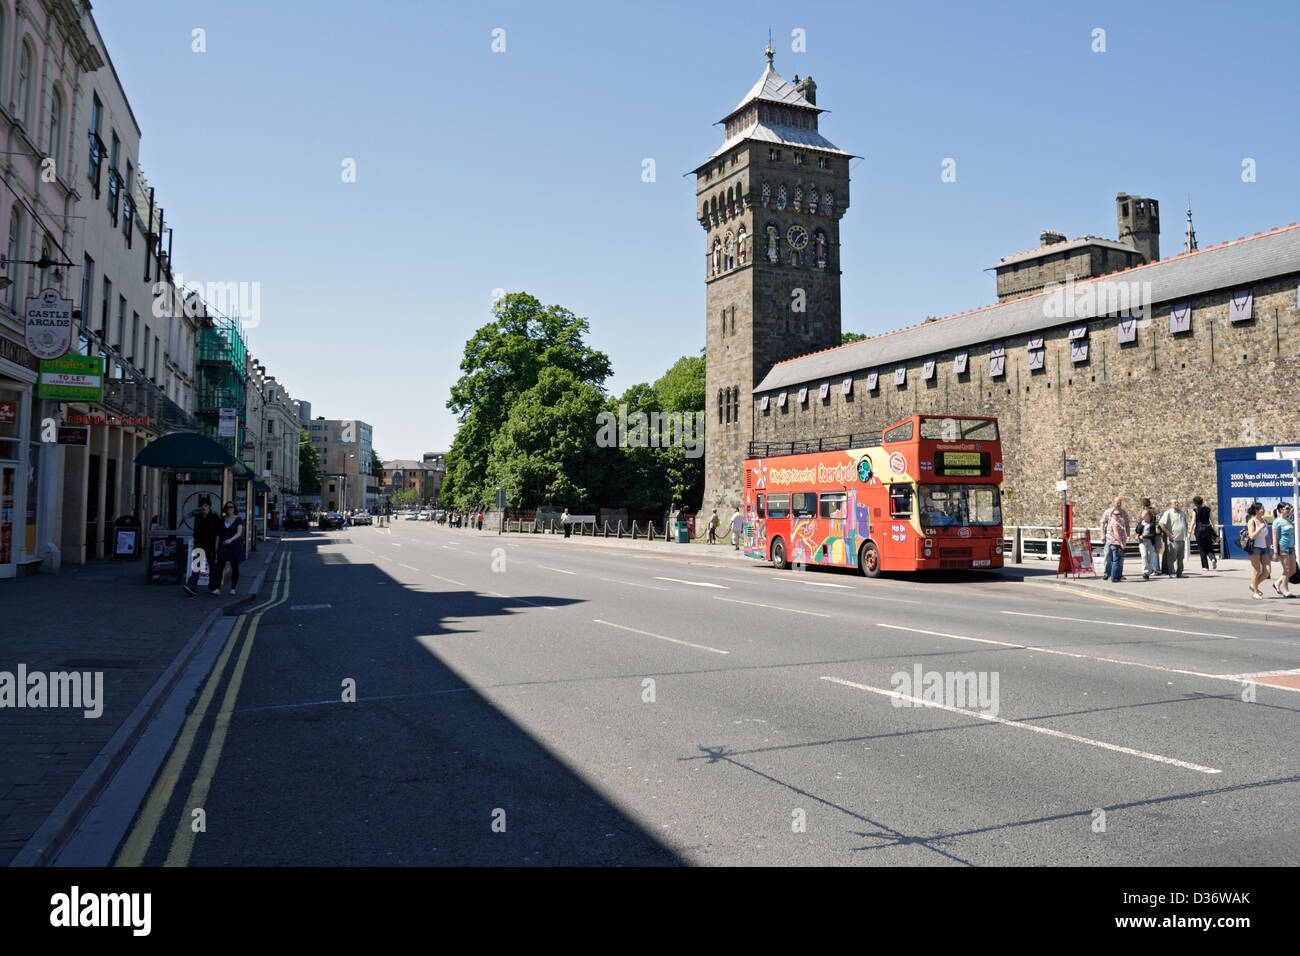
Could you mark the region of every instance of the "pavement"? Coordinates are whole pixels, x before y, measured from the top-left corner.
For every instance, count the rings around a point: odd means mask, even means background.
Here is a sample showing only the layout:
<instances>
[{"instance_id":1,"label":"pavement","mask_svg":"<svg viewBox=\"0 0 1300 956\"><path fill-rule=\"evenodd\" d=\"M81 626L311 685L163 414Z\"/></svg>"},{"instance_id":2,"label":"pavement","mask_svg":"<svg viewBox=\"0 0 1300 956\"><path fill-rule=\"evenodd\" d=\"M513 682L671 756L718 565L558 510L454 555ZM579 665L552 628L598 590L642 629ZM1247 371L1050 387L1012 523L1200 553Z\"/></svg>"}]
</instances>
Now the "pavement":
<instances>
[{"instance_id":1,"label":"pavement","mask_svg":"<svg viewBox=\"0 0 1300 956\"><path fill-rule=\"evenodd\" d=\"M0 582L0 608L5 626L0 670L16 674L21 663L28 674L71 671L103 673L102 715L92 718L79 708L0 708L0 861L8 865L43 865L50 861L104 788L217 622L252 606L279 544L279 534L272 534L242 568L243 589L237 598L185 597L179 587L147 584L142 561L103 561L65 568L59 573ZM1181 611L1300 626L1300 599L1282 600L1266 582L1263 602L1249 595L1250 566L1245 559L1221 560L1216 570L1202 571L1195 559L1183 578L1142 579L1139 572L1114 585L1100 578L1056 576L1051 562L1032 559L1001 569L1003 579L1105 595L1124 603L1176 608ZM685 545L656 540L539 534L526 536L547 546L608 553L616 551L717 567L757 564L724 541L712 546L697 540ZM443 529L473 539L519 540L520 533Z\"/></svg>"},{"instance_id":2,"label":"pavement","mask_svg":"<svg viewBox=\"0 0 1300 956\"><path fill-rule=\"evenodd\" d=\"M258 547L241 568L241 587L236 595L187 597L179 586L151 584L145 580L145 561L98 561L65 567L58 573L0 581L0 619L4 622L0 671L17 676L20 666L31 676L63 671L102 676L101 713L95 717L84 707L0 708L0 863L7 865L41 865L47 863L109 780L208 633L221 618L251 606L279 541L276 534Z\"/></svg>"},{"instance_id":3,"label":"pavement","mask_svg":"<svg viewBox=\"0 0 1300 956\"><path fill-rule=\"evenodd\" d=\"M1156 577L1143 581L1138 561L1126 557L1124 579L1116 584L1097 576L1073 576L1056 574L1054 560L1038 560L1030 556L1018 564L1010 562L999 572L1003 578L1039 585L1081 589L1140 604L1210 615L1223 615L1245 619L1300 625L1300 598L1282 599L1266 581L1260 588L1266 597L1260 602L1250 595L1251 566L1247 558L1220 559L1216 569L1201 570L1197 555L1184 565L1184 577ZM711 546L699 540L686 545L638 539L582 535L565 540L562 535L537 534L526 537L564 547L625 550L696 563L719 565L758 564L730 546L729 540ZM519 532L502 535L485 530L481 532L464 529L465 536L519 538ZM1272 580L1277 581L1281 565L1272 564ZM1300 596L1300 586L1291 586L1292 591Z\"/></svg>"}]
</instances>

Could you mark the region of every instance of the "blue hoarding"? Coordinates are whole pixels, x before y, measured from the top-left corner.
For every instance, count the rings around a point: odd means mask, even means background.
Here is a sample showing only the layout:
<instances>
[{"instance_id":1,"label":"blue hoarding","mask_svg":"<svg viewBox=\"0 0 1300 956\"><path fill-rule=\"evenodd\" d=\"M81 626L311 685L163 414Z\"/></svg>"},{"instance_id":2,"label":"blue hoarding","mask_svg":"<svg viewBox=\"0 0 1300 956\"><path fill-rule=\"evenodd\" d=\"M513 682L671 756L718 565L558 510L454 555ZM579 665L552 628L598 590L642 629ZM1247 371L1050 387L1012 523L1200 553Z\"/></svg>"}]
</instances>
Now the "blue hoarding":
<instances>
[{"instance_id":1,"label":"blue hoarding","mask_svg":"<svg viewBox=\"0 0 1300 956\"><path fill-rule=\"evenodd\" d=\"M1234 542L1237 534L1245 524L1247 506L1257 501L1265 506L1268 519L1272 520L1275 506L1282 500L1293 500L1293 464L1287 460L1256 460L1256 453L1273 452L1274 445L1219 449L1215 453L1217 472L1218 505L1216 521L1225 527L1224 556L1240 556Z\"/></svg>"}]
</instances>

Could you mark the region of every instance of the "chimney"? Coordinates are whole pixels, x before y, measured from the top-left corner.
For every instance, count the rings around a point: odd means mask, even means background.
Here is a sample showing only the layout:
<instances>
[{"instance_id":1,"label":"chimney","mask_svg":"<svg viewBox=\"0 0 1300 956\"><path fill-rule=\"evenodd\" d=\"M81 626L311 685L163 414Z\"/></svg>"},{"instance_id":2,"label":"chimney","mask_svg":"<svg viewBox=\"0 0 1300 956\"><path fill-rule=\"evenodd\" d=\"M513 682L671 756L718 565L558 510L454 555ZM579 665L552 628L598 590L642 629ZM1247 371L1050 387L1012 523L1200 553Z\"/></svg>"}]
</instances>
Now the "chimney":
<instances>
[{"instance_id":1,"label":"chimney","mask_svg":"<svg viewBox=\"0 0 1300 956\"><path fill-rule=\"evenodd\" d=\"M807 100L812 105L816 106L816 85L811 76L807 76L800 80L796 74L795 79L795 90Z\"/></svg>"},{"instance_id":2,"label":"chimney","mask_svg":"<svg viewBox=\"0 0 1300 956\"><path fill-rule=\"evenodd\" d=\"M1066 241L1066 237L1063 233L1052 230L1043 230L1040 235L1040 246L1046 246L1061 243Z\"/></svg>"}]
</instances>

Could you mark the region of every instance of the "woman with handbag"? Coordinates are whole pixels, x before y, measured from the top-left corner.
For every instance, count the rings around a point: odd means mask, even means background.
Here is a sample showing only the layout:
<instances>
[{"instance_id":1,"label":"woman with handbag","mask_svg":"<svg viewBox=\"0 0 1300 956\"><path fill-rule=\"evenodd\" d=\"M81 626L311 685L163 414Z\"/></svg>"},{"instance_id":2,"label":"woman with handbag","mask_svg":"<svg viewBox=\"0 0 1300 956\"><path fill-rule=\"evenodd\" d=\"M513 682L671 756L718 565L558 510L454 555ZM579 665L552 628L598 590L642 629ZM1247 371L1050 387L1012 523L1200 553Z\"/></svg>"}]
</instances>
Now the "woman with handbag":
<instances>
[{"instance_id":1,"label":"woman with handbag","mask_svg":"<svg viewBox=\"0 0 1300 956\"><path fill-rule=\"evenodd\" d=\"M1194 508L1194 519L1193 536L1196 541L1203 569L1217 569L1217 544L1215 532L1212 522L1210 506L1204 504L1202 496L1194 496L1193 500Z\"/></svg>"},{"instance_id":2,"label":"woman with handbag","mask_svg":"<svg viewBox=\"0 0 1300 956\"><path fill-rule=\"evenodd\" d=\"M231 567L231 583L230 594L234 595L237 591L240 565L245 559L244 534L245 521L238 514L238 509L234 501L224 504L221 525L218 535L215 569L211 577L209 594L220 595L227 562Z\"/></svg>"},{"instance_id":3,"label":"woman with handbag","mask_svg":"<svg viewBox=\"0 0 1300 956\"><path fill-rule=\"evenodd\" d=\"M1250 541L1250 557L1253 573L1250 588L1252 597L1257 600L1262 600L1264 596L1258 586L1270 577L1270 565L1269 560L1270 550L1269 541L1271 526L1265 517L1265 509L1263 503L1255 502L1249 506L1247 522L1245 530Z\"/></svg>"}]
</instances>

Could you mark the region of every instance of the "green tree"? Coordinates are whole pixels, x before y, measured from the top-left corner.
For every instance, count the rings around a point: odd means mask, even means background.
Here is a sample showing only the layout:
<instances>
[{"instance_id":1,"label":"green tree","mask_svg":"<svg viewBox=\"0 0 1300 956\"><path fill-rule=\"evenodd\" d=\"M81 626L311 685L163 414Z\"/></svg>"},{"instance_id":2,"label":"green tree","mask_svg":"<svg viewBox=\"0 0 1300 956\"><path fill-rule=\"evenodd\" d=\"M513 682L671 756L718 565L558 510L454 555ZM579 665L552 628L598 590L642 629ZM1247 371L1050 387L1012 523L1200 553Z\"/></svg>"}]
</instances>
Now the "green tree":
<instances>
[{"instance_id":1,"label":"green tree","mask_svg":"<svg viewBox=\"0 0 1300 956\"><path fill-rule=\"evenodd\" d=\"M320 460L318 451L311 442L308 430L303 427L300 431L299 477L299 494L304 495L314 495L320 493L321 485L318 473Z\"/></svg>"},{"instance_id":2,"label":"green tree","mask_svg":"<svg viewBox=\"0 0 1300 956\"><path fill-rule=\"evenodd\" d=\"M841 339L841 344L847 344L869 338L866 334L854 332L842 332Z\"/></svg>"},{"instance_id":3,"label":"green tree","mask_svg":"<svg viewBox=\"0 0 1300 956\"><path fill-rule=\"evenodd\" d=\"M418 490L414 488L402 488L395 491L391 500L393 508L410 508L418 505Z\"/></svg>"},{"instance_id":4,"label":"green tree","mask_svg":"<svg viewBox=\"0 0 1300 956\"><path fill-rule=\"evenodd\" d=\"M494 321L477 330L466 344L460 368L463 374L452 387L448 407L457 415L460 425L447 458L442 497L455 508L467 510L490 500L493 486L488 474L495 442L520 397L538 385L544 369L567 371L575 382L600 390L611 369L608 356L587 346L583 340L590 327L587 320L558 305L545 306L527 293L511 293L493 305ZM587 424L587 434L594 436L594 421ZM509 442L502 454L512 455ZM552 475L551 485L560 479Z\"/></svg>"},{"instance_id":5,"label":"green tree","mask_svg":"<svg viewBox=\"0 0 1300 956\"><path fill-rule=\"evenodd\" d=\"M528 506L548 503L585 510L599 503L593 497L601 472L595 453L596 417L605 399L600 390L565 368L547 367L540 369L537 384L519 395L492 442L485 486L489 490L502 487L511 506ZM488 494L469 508L492 498Z\"/></svg>"}]
</instances>

